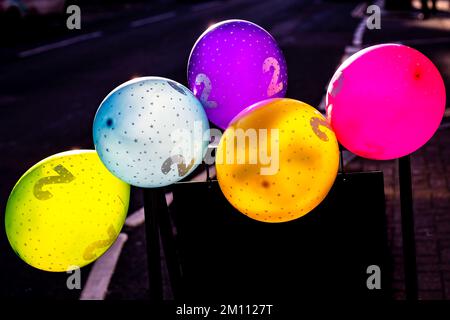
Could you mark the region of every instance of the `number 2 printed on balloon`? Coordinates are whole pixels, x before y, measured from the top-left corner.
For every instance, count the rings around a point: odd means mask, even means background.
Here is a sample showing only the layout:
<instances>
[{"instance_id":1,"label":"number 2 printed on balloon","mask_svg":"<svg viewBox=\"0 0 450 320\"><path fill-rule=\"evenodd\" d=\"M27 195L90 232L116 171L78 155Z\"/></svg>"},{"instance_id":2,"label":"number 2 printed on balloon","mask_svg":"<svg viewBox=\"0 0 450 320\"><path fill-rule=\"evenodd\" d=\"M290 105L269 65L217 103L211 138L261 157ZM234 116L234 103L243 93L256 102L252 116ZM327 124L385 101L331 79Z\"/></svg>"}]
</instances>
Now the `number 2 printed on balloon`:
<instances>
[{"instance_id":1,"label":"number 2 printed on balloon","mask_svg":"<svg viewBox=\"0 0 450 320\"><path fill-rule=\"evenodd\" d=\"M173 164L177 164L178 174L181 177L185 175L192 168L194 164L194 159L192 159L190 163L187 165L186 164L185 158L181 155L175 155L165 160L161 167L161 170L163 174L167 174L171 171L171 167Z\"/></svg>"},{"instance_id":2,"label":"number 2 printed on balloon","mask_svg":"<svg viewBox=\"0 0 450 320\"><path fill-rule=\"evenodd\" d=\"M311 126L313 131L319 139L320 139L324 141L328 141L329 139L327 135L324 131L320 130L320 126L327 127L325 128L331 129L331 128L327 120L319 118L320 117L312 117L310 121Z\"/></svg>"},{"instance_id":3,"label":"number 2 printed on balloon","mask_svg":"<svg viewBox=\"0 0 450 320\"><path fill-rule=\"evenodd\" d=\"M75 178L70 171L66 169L63 165L56 165L53 169L59 176L51 176L42 178L37 181L34 186L34 196L39 200L47 200L53 197L53 194L48 191L43 189L46 185L57 184L63 184L72 182Z\"/></svg>"},{"instance_id":4,"label":"number 2 printed on balloon","mask_svg":"<svg viewBox=\"0 0 450 320\"><path fill-rule=\"evenodd\" d=\"M105 248L110 246L115 240L117 236L116 232L113 225L110 225L107 231L108 237L107 239L103 240L99 240L92 243L87 247L86 248L83 254L83 258L88 261L94 259L98 256L95 254L95 250Z\"/></svg>"},{"instance_id":5,"label":"number 2 printed on balloon","mask_svg":"<svg viewBox=\"0 0 450 320\"><path fill-rule=\"evenodd\" d=\"M280 75L280 66L278 62L275 58L271 57L269 57L264 60L263 65L263 72L265 73L269 72L272 68L274 69L270 83L267 89L267 93L268 97L270 97L278 93L283 90L283 82L278 83Z\"/></svg>"},{"instance_id":6,"label":"number 2 printed on balloon","mask_svg":"<svg viewBox=\"0 0 450 320\"><path fill-rule=\"evenodd\" d=\"M200 98L200 100L205 107L210 108L216 108L217 106L217 102L208 100L212 89L212 85L210 80L208 76L205 74L201 73L197 75L195 80L195 84L199 86L199 85L203 84L203 89Z\"/></svg>"}]
</instances>

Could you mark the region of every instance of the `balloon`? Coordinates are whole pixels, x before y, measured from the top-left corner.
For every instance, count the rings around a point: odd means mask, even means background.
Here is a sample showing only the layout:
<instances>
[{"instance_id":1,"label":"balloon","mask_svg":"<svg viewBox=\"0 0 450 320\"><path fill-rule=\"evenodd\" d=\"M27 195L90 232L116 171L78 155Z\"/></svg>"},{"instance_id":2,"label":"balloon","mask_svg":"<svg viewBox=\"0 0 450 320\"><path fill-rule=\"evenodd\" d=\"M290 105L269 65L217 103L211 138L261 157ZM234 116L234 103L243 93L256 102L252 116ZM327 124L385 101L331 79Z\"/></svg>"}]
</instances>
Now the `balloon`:
<instances>
[{"instance_id":1,"label":"balloon","mask_svg":"<svg viewBox=\"0 0 450 320\"><path fill-rule=\"evenodd\" d=\"M93 135L95 147L101 159L107 168L116 176L132 185L142 187L159 187L169 185L180 180L194 170L201 161L206 152L209 141L209 124L205 113L201 104L189 90L177 82L168 79L157 77L143 77L126 82L112 91L102 102L95 117L93 128Z\"/></svg>"},{"instance_id":2,"label":"balloon","mask_svg":"<svg viewBox=\"0 0 450 320\"><path fill-rule=\"evenodd\" d=\"M393 44L383 44L370 47L360 51L349 58L338 68L329 85L327 95L327 115L340 143L350 151L362 157L371 159L384 160L398 158L414 152L428 141L436 131L444 115L445 103L445 89L443 81L437 69L429 59L416 50L403 45Z\"/></svg>"},{"instance_id":3,"label":"balloon","mask_svg":"<svg viewBox=\"0 0 450 320\"><path fill-rule=\"evenodd\" d=\"M189 87L202 102L210 121L225 130L231 119L246 107L252 104L269 98L284 97L287 89L287 68L284 56L273 37L266 31L256 24L242 20L228 20L216 24L207 29L196 42L191 52L188 64L188 81Z\"/></svg>"},{"instance_id":4,"label":"balloon","mask_svg":"<svg viewBox=\"0 0 450 320\"><path fill-rule=\"evenodd\" d=\"M223 193L230 203L241 212L253 219L268 222L281 222L293 220L307 214L323 200L332 186L336 177L339 164L339 150L336 138L327 121L317 110L305 103L296 100L276 98L260 102L245 109L232 121L222 137L218 146L216 158L216 169L218 182Z\"/></svg>"},{"instance_id":5,"label":"balloon","mask_svg":"<svg viewBox=\"0 0 450 320\"><path fill-rule=\"evenodd\" d=\"M104 166L94 150L78 150L56 154L41 161L29 169L17 182L10 195L6 207L5 226L8 239L13 249L22 260L34 267L45 271L63 272L87 265L102 255L115 241L124 223L129 204L130 186L117 179Z\"/></svg>"}]
</instances>

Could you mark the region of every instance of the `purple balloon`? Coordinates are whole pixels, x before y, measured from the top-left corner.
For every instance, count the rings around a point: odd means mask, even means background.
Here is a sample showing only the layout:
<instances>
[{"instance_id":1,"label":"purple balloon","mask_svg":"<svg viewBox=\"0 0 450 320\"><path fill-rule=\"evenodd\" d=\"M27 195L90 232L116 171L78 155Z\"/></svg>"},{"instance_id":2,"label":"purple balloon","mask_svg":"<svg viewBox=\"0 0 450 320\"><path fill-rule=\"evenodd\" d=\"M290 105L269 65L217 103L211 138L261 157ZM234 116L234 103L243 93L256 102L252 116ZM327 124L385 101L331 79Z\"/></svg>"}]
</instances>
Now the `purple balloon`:
<instances>
[{"instance_id":1,"label":"purple balloon","mask_svg":"<svg viewBox=\"0 0 450 320\"><path fill-rule=\"evenodd\" d=\"M188 86L202 103L208 116L209 120L224 130L234 116L247 107L255 103L269 98L284 97L287 89L287 68L284 56L273 37L261 27L253 23L242 20L228 20L216 24L207 29L196 42L191 52L188 64Z\"/></svg>"}]
</instances>

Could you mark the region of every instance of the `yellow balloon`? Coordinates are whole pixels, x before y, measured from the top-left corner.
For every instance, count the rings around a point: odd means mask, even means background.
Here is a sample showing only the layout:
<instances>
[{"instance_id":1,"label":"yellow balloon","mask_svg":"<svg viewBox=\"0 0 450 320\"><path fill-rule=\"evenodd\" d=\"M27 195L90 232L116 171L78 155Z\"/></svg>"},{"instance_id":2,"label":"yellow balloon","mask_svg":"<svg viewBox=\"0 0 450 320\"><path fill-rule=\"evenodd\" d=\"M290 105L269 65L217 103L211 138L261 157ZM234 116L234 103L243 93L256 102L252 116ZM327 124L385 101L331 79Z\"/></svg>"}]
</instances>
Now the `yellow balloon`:
<instances>
[{"instance_id":1,"label":"yellow balloon","mask_svg":"<svg viewBox=\"0 0 450 320\"><path fill-rule=\"evenodd\" d=\"M33 267L48 271L61 272L75 269L88 264L102 255L115 241L124 223L129 204L130 186L112 175L101 162L96 152L92 150L78 150L56 154L37 163L24 174L15 185L9 197L6 208L5 225L8 239L13 249L21 259Z\"/></svg>"},{"instance_id":2,"label":"yellow balloon","mask_svg":"<svg viewBox=\"0 0 450 320\"><path fill-rule=\"evenodd\" d=\"M285 98L265 100L249 107L242 112L232 121L222 137L218 146L216 158L217 178L221 189L228 201L237 209L249 217L263 222L286 222L300 217L311 211L324 199L331 188L337 175L339 164L339 149L337 140L327 121L317 110L305 103L295 100Z\"/></svg>"}]
</instances>

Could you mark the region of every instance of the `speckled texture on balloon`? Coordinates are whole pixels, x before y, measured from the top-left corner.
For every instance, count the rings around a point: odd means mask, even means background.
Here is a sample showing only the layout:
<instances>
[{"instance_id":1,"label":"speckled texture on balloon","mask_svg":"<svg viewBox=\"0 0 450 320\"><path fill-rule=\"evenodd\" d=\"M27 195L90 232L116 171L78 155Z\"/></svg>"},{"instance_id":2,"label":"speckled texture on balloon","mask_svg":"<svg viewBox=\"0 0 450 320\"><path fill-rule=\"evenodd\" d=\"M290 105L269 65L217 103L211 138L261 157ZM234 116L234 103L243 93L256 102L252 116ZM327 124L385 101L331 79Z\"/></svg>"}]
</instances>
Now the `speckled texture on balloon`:
<instances>
[{"instance_id":1,"label":"speckled texture on balloon","mask_svg":"<svg viewBox=\"0 0 450 320\"><path fill-rule=\"evenodd\" d=\"M79 150L57 154L43 160L32 167L22 176L13 189L7 202L5 220L6 234L13 249L19 257L30 265L41 270L62 272L86 265L98 258L114 243L124 223L129 204L130 186L113 176L104 166L94 150Z\"/></svg>"},{"instance_id":2,"label":"speckled texture on balloon","mask_svg":"<svg viewBox=\"0 0 450 320\"><path fill-rule=\"evenodd\" d=\"M328 117L340 143L352 152L362 157L380 160L395 159L409 154L415 151L427 142L436 131L444 115L445 103L445 89L443 81L437 69L430 60L418 51L407 46L395 44L383 44L367 48L351 56L339 67L329 84L326 103Z\"/></svg>"},{"instance_id":3,"label":"speckled texture on balloon","mask_svg":"<svg viewBox=\"0 0 450 320\"><path fill-rule=\"evenodd\" d=\"M201 163L209 142L208 130L209 126L206 115L200 102L187 88L176 82L168 79L156 77L146 77L135 79L125 83L111 92L100 105L95 118L93 129L94 144L105 166L115 175L130 184L141 187L159 187L169 185L182 179L195 169L197 165Z\"/></svg>"},{"instance_id":4,"label":"speckled texture on balloon","mask_svg":"<svg viewBox=\"0 0 450 320\"><path fill-rule=\"evenodd\" d=\"M217 177L221 190L229 202L242 213L253 219L265 222L283 222L296 219L306 214L316 207L326 196L331 188L336 177L339 165L339 150L336 138L325 118L314 108L302 102L291 99L281 99L277 98L260 102L244 110L234 118L222 137L217 150L216 167ZM234 134L239 129L246 131L255 129L260 135L261 130L268 130L267 141L279 142L278 153L279 161L278 170L272 174L261 174L261 168L268 167L265 159L259 156L256 163L251 164L247 155L247 163L227 163L226 156L232 154L234 158L240 151L244 154L249 155L252 150L258 154L273 155L271 146L267 143L257 142L257 150L253 149L248 142L244 147L235 144L234 148L229 145L235 138ZM278 130L278 137L272 138L274 128Z\"/></svg>"},{"instance_id":5,"label":"speckled texture on balloon","mask_svg":"<svg viewBox=\"0 0 450 320\"><path fill-rule=\"evenodd\" d=\"M235 115L250 105L268 98L284 97L287 89L287 68L284 56L273 37L265 30L253 23L241 20L229 20L211 26L197 41L192 50L188 65L188 86L201 101L211 122L224 129Z\"/></svg>"}]
</instances>

